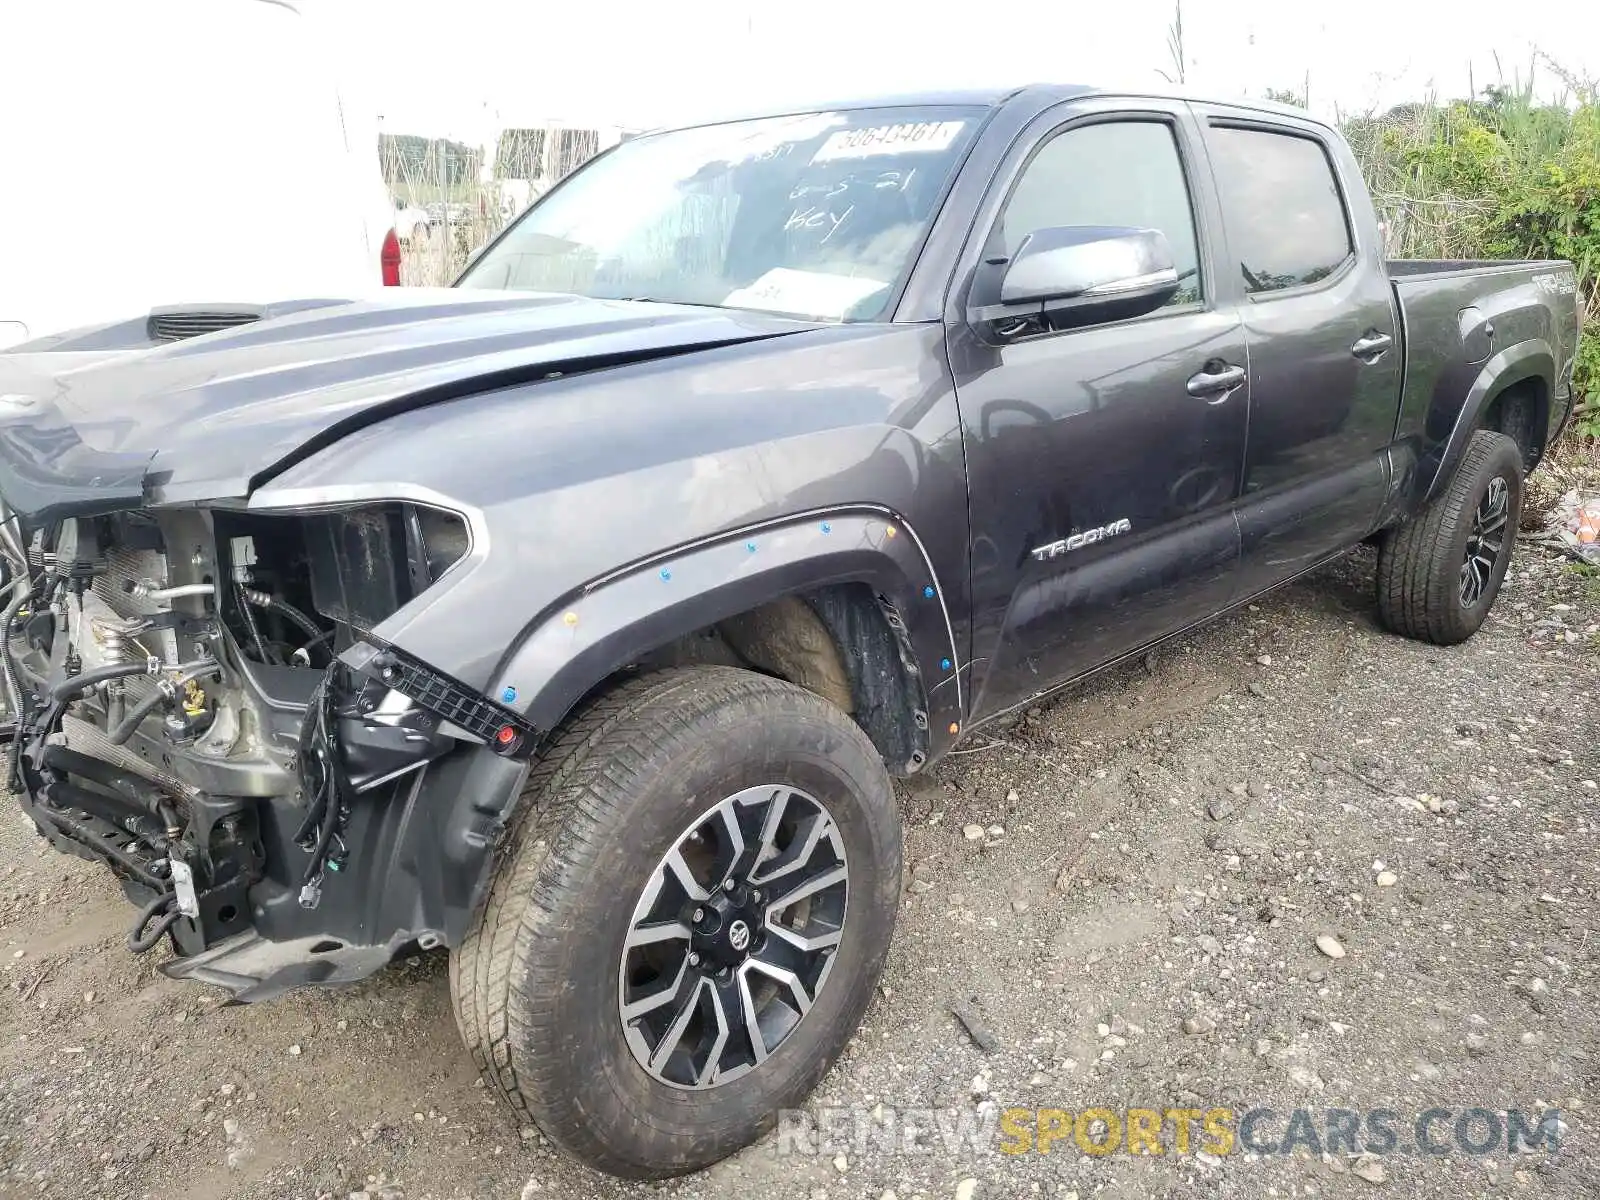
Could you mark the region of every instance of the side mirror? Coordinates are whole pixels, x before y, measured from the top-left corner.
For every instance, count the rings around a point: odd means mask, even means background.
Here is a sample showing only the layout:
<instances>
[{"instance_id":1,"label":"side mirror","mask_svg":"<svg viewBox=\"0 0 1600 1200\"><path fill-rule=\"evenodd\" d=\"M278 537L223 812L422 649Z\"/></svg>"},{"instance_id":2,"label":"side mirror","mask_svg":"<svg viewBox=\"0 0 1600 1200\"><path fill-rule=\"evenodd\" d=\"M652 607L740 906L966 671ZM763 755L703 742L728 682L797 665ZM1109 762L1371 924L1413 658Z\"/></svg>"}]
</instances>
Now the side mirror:
<instances>
[{"instance_id":1,"label":"side mirror","mask_svg":"<svg viewBox=\"0 0 1600 1200\"><path fill-rule=\"evenodd\" d=\"M1043 228L1026 236L1008 263L999 287L999 304L987 306L976 315L990 322L1049 313L1052 327L1139 316L1159 308L1176 294L1181 284L1166 237L1157 230L1120 227L1082 226Z\"/></svg>"}]
</instances>

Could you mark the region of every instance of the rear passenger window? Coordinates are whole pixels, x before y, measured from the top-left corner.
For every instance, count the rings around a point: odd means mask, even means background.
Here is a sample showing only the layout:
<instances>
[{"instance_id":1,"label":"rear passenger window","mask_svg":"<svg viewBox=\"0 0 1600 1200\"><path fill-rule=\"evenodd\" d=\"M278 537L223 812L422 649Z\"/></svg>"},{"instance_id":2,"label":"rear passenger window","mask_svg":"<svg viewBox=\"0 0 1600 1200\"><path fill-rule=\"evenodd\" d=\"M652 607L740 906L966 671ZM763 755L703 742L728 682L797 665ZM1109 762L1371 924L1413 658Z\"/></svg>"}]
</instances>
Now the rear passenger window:
<instances>
[{"instance_id":1,"label":"rear passenger window","mask_svg":"<svg viewBox=\"0 0 1600 1200\"><path fill-rule=\"evenodd\" d=\"M1115 226L1157 229L1168 238L1181 286L1168 305L1194 304L1200 297L1195 227L1182 165L1171 127L1155 121L1116 121L1072 128L1045 143L1026 167L1006 205L1000 226L1005 255L1012 256L1028 234L1047 227Z\"/></svg>"},{"instance_id":2,"label":"rear passenger window","mask_svg":"<svg viewBox=\"0 0 1600 1200\"><path fill-rule=\"evenodd\" d=\"M1239 267L1249 293L1261 294L1315 283L1333 274L1354 253L1346 213L1326 151L1318 140L1289 134L1237 128L1211 128L1209 142L1229 241L1239 258Z\"/></svg>"}]
</instances>

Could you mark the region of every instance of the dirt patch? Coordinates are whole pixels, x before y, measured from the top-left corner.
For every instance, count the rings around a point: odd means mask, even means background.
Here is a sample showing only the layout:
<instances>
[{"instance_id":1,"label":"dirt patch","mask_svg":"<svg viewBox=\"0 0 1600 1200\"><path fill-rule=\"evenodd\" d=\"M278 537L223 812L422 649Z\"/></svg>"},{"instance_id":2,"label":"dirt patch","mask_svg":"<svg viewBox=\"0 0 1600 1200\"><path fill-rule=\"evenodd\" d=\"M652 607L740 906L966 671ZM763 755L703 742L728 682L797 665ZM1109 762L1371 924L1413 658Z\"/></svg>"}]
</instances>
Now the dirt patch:
<instances>
[{"instance_id":1,"label":"dirt patch","mask_svg":"<svg viewBox=\"0 0 1600 1200\"><path fill-rule=\"evenodd\" d=\"M13 812L0 821L0 1196L233 1197L784 1197L1243 1196L1591 1195L1597 1157L1590 1115L1597 1075L1597 818L1600 584L1560 560L1524 549L1489 625L1466 647L1439 650L1384 635L1373 620L1371 554L1356 554L1256 605L976 738L904 793L909 871L899 930L878 1003L807 1111L850 1105L869 1123L835 1152L781 1155L778 1136L701 1175L656 1188L614 1183L558 1158L479 1085L454 1030L440 956L401 963L353 989L300 993L262 1007L225 1007L207 990L171 983L121 949L127 909L96 867L49 852ZM1085 1155L1069 1136L1048 1154L1006 1155L948 1125L910 1150L889 1148L896 1121L929 1109L974 1128L1009 1108L1270 1107L1282 1116L1266 1137L1280 1140L1294 1108L1394 1109L1403 1133L1426 1108L1559 1111L1567 1136L1560 1154L1393 1154L1371 1161L1345 1151L1184 1156ZM994 1042L987 1053L951 1012L956 1005ZM1318 950L1317 937L1336 938L1342 958Z\"/></svg>"}]
</instances>

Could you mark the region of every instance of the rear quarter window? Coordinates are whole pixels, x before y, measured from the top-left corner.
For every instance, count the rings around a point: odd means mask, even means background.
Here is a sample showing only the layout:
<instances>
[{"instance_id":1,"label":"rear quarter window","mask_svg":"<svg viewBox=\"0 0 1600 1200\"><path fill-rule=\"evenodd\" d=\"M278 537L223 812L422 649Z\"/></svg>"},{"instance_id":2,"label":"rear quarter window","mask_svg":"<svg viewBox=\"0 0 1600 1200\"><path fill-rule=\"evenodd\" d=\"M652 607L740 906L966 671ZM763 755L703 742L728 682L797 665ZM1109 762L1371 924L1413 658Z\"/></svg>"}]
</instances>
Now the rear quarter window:
<instances>
[{"instance_id":1,"label":"rear quarter window","mask_svg":"<svg viewBox=\"0 0 1600 1200\"><path fill-rule=\"evenodd\" d=\"M1248 293L1265 294L1317 283L1335 273L1354 253L1346 209L1325 147L1315 138L1288 133L1245 128L1215 127L1209 129L1208 140L1228 238Z\"/></svg>"}]
</instances>

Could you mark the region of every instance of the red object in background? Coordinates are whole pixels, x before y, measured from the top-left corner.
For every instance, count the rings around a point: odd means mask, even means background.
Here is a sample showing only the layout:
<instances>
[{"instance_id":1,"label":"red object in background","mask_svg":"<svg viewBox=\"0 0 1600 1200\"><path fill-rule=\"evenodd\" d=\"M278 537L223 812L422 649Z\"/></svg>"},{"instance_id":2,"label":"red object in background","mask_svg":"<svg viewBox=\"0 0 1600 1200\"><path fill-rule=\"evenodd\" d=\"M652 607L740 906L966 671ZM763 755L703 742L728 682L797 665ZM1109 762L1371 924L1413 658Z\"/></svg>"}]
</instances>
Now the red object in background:
<instances>
[{"instance_id":1,"label":"red object in background","mask_svg":"<svg viewBox=\"0 0 1600 1200\"><path fill-rule=\"evenodd\" d=\"M400 244L396 231L392 228L385 236L380 254L380 260L382 272L382 282L384 286L400 286L401 282L400 274L401 254Z\"/></svg>"}]
</instances>

